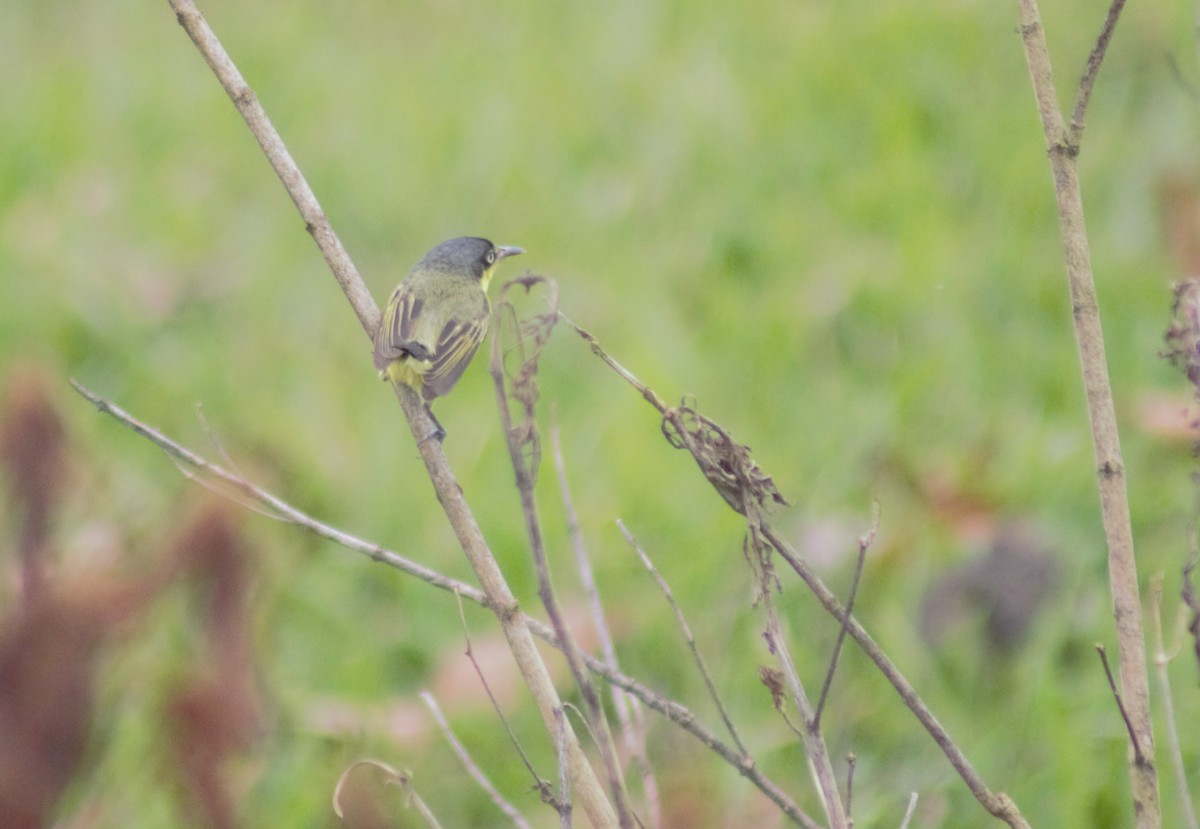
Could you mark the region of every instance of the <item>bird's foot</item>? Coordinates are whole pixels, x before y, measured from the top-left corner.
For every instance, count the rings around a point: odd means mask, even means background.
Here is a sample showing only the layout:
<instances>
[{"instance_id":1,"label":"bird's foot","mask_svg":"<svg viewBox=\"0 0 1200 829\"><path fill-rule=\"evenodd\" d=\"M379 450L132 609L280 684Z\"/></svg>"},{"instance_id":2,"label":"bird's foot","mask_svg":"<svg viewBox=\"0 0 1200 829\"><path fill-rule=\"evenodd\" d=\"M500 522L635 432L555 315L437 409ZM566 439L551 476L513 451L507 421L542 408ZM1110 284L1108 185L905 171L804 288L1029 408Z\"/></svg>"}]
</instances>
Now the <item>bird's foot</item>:
<instances>
[{"instance_id":1,"label":"bird's foot","mask_svg":"<svg viewBox=\"0 0 1200 829\"><path fill-rule=\"evenodd\" d=\"M439 424L418 441L418 447L427 441L431 440L435 440L439 443L443 442L446 435L445 431Z\"/></svg>"},{"instance_id":2,"label":"bird's foot","mask_svg":"<svg viewBox=\"0 0 1200 829\"><path fill-rule=\"evenodd\" d=\"M418 446L431 439L435 439L438 443L442 443L447 433L427 404L425 410L434 428L431 431L418 441Z\"/></svg>"}]
</instances>

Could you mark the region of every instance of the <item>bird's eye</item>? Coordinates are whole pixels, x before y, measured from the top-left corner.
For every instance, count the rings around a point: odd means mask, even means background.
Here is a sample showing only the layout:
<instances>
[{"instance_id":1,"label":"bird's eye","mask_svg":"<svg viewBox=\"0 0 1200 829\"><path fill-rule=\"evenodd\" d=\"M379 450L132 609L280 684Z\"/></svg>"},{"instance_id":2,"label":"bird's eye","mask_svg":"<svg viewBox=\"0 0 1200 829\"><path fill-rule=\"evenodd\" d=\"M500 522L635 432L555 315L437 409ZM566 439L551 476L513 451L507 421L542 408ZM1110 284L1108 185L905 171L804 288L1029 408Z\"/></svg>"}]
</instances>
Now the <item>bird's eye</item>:
<instances>
[{"instance_id":1,"label":"bird's eye","mask_svg":"<svg viewBox=\"0 0 1200 829\"><path fill-rule=\"evenodd\" d=\"M487 265L491 265L495 263L497 255L495 249L489 249L485 255L485 261Z\"/></svg>"}]
</instances>

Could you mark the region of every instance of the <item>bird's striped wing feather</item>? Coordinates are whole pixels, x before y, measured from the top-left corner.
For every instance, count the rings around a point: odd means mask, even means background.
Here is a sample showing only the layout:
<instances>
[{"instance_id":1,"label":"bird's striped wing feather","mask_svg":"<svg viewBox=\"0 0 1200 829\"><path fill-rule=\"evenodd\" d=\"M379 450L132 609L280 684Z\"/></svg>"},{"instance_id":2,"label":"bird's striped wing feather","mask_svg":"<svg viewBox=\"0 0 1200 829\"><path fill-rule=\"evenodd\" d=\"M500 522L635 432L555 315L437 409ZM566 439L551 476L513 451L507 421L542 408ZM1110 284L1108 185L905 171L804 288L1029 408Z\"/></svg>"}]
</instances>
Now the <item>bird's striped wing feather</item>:
<instances>
[{"instance_id":1,"label":"bird's striped wing feather","mask_svg":"<svg viewBox=\"0 0 1200 829\"><path fill-rule=\"evenodd\" d=\"M448 322L438 334L436 342L430 343L429 319L421 320L426 300L403 284L392 294L375 339L374 364L382 373L392 361L404 358L409 369L421 376L422 395L428 400L445 394L455 385L484 338L488 324L488 306L486 300L475 318Z\"/></svg>"},{"instance_id":2,"label":"bird's striped wing feather","mask_svg":"<svg viewBox=\"0 0 1200 829\"><path fill-rule=\"evenodd\" d=\"M441 396L450 390L462 374L484 338L488 320L486 314L474 319L449 323L444 327L432 356L432 363L424 377L424 397L429 398Z\"/></svg>"},{"instance_id":3,"label":"bird's striped wing feather","mask_svg":"<svg viewBox=\"0 0 1200 829\"><path fill-rule=\"evenodd\" d=\"M377 370L383 371L391 361L407 356L414 358L419 361L427 361L431 358L428 347L415 339L416 321L424 305L423 299L406 290L403 285L392 294L375 337L374 363Z\"/></svg>"}]
</instances>

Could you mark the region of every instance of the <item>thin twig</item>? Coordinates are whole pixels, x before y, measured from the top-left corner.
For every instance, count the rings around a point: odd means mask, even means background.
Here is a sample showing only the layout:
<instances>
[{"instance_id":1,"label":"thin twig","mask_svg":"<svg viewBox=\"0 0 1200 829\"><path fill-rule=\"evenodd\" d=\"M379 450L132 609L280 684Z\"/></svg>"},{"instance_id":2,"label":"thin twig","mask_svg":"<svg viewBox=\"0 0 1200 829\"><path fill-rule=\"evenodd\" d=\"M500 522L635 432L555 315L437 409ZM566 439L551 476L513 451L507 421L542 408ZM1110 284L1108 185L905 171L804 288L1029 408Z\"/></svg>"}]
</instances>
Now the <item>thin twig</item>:
<instances>
[{"instance_id":1,"label":"thin twig","mask_svg":"<svg viewBox=\"0 0 1200 829\"><path fill-rule=\"evenodd\" d=\"M505 732L520 758L534 780L534 786L543 801L552 807L559 808L550 786L537 772L503 712L474 653L471 641L460 594L456 593L456 600L465 643L465 655L471 664Z\"/></svg>"},{"instance_id":2,"label":"thin twig","mask_svg":"<svg viewBox=\"0 0 1200 829\"><path fill-rule=\"evenodd\" d=\"M525 683L533 697L548 733L554 734L554 708L560 703L552 679L518 610L518 606L451 469L439 441L425 439L434 428L429 410L411 388L399 382L392 385L446 517L489 599L488 606L496 616ZM380 317L378 307L307 183L254 94L193 2L186 0L168 0L179 21L206 60L262 148L295 205L369 338L374 336ZM595 827L612 827L617 819L593 769L573 735L568 736L572 780L579 800Z\"/></svg>"},{"instance_id":3,"label":"thin twig","mask_svg":"<svg viewBox=\"0 0 1200 829\"><path fill-rule=\"evenodd\" d=\"M209 441L210 445L217 454L231 470L240 476L245 477L243 472L228 453L209 423L203 409L203 405L198 402L195 407L196 415L201 427Z\"/></svg>"},{"instance_id":4,"label":"thin twig","mask_svg":"<svg viewBox=\"0 0 1200 829\"><path fill-rule=\"evenodd\" d=\"M766 777L756 765L747 764L736 749L720 740L715 734L697 721L693 712L675 701L666 698L629 676L612 669L600 660L584 654L589 670L611 684L616 685L631 693L645 705L681 727L715 753L763 792L793 822L807 829L818 829L818 824L792 801L790 797L773 781ZM552 646L562 649L549 626L531 618L528 623L535 634Z\"/></svg>"},{"instance_id":5,"label":"thin twig","mask_svg":"<svg viewBox=\"0 0 1200 829\"><path fill-rule=\"evenodd\" d=\"M613 639L609 629L578 516L572 497L560 440L560 430L556 420L551 429L551 439L560 492L581 584L585 592L604 660L613 670L619 667ZM645 822L650 829L657 829L661 822L661 807L656 779L646 751L646 725L643 711L637 699L616 686L610 686L612 699L626 750L640 774L646 805Z\"/></svg>"},{"instance_id":6,"label":"thin twig","mask_svg":"<svg viewBox=\"0 0 1200 829\"><path fill-rule=\"evenodd\" d=\"M600 648L606 662L613 667L617 666L616 650L599 595L599 591L594 575L578 515L575 508L565 467L565 462L561 446L559 426L555 423L551 428L551 439L556 470L559 483L560 498L562 502L582 587L587 595L592 619L600 644ZM628 718L627 697L619 693L614 698L614 705L620 713L623 709L622 726Z\"/></svg>"},{"instance_id":7,"label":"thin twig","mask_svg":"<svg viewBox=\"0 0 1200 829\"><path fill-rule=\"evenodd\" d=\"M836 619L843 622L848 633L894 688L901 699L930 735L982 806L994 816L1006 822L1015 829L1028 829L1028 824L1008 794L992 792L972 764L913 687L860 623L853 617L848 615L838 599L791 546L773 527L768 524L763 527L763 535L792 568L827 611Z\"/></svg>"},{"instance_id":8,"label":"thin twig","mask_svg":"<svg viewBox=\"0 0 1200 829\"><path fill-rule=\"evenodd\" d=\"M1155 665L1166 724L1167 745L1175 775L1176 784L1187 827L1191 829L1199 829L1185 769L1173 702L1173 696L1168 671L1168 667L1173 658L1166 650L1162 621L1163 578L1160 574L1151 579L1151 616L1154 624L1155 640Z\"/></svg>"},{"instance_id":9,"label":"thin twig","mask_svg":"<svg viewBox=\"0 0 1200 829\"><path fill-rule=\"evenodd\" d=\"M772 593L768 590L762 598L767 620L766 637L769 649L776 657L791 696L804 725L800 735L819 796L824 807L831 829L847 829L848 825L843 802L837 788L836 777L824 738L814 722L811 703L800 679L784 635ZM782 705L776 708L783 714Z\"/></svg>"},{"instance_id":10,"label":"thin twig","mask_svg":"<svg viewBox=\"0 0 1200 829\"><path fill-rule=\"evenodd\" d=\"M586 706L586 720L596 742L609 783L609 787L618 822L622 829L633 829L634 822L620 764L601 700L586 670L577 645L563 614L554 588L534 491L540 458L540 441L533 409L537 398L537 361L542 347L548 338L556 309L552 306L546 330L535 330L529 337L534 343L528 355L524 353L511 389L507 383L501 332L495 334L492 341L490 367L506 441L515 475L528 539L538 581L538 595L560 641L572 675ZM515 285L522 285L529 291L535 276L505 284L496 307L500 320L516 319L511 304L506 299L508 291ZM510 393L523 405L525 417L521 425L515 425L510 404ZM523 345L525 332L518 331L517 348Z\"/></svg>"},{"instance_id":11,"label":"thin twig","mask_svg":"<svg viewBox=\"0 0 1200 829\"><path fill-rule=\"evenodd\" d=\"M915 812L916 807L918 800L918 796L917 792L912 792L910 797L906 811L901 823L899 829L907 829Z\"/></svg>"},{"instance_id":12,"label":"thin twig","mask_svg":"<svg viewBox=\"0 0 1200 829\"><path fill-rule=\"evenodd\" d=\"M1113 0L1108 11L1104 24L1091 53L1080 81L1076 102L1072 118L1068 140L1071 145L1078 148L1083 132L1085 115L1100 67L1106 53L1118 20L1125 4L1125 0Z\"/></svg>"},{"instance_id":13,"label":"thin twig","mask_svg":"<svg viewBox=\"0 0 1200 829\"><path fill-rule=\"evenodd\" d=\"M643 566L655 581L675 615L678 624L708 691L731 737L748 762L753 762L751 755L741 738L716 687L715 683L699 650L694 636L681 609L678 605L670 587L636 539L625 526L621 519L617 519L616 523L628 543L638 556Z\"/></svg>"},{"instance_id":14,"label":"thin twig","mask_svg":"<svg viewBox=\"0 0 1200 829\"><path fill-rule=\"evenodd\" d=\"M868 549L873 543L877 534L880 515L880 505L877 500L873 502L871 522L868 529L858 540L859 547L856 562L855 570L846 603L846 617L852 616ZM830 660L830 664L825 677L814 715L814 724L818 729L846 635L846 625L844 621L840 628Z\"/></svg>"},{"instance_id":15,"label":"thin twig","mask_svg":"<svg viewBox=\"0 0 1200 829\"><path fill-rule=\"evenodd\" d=\"M411 575L441 589L459 594L475 603L489 608L489 599L483 591L466 583L445 576L381 546L361 539L313 518L282 499L182 446L133 416L117 405L93 392L72 378L71 386L99 410L140 436L148 440L169 456L181 470L192 468L224 485L217 487L210 487L211 491L245 505L236 495L245 496L263 507L260 514L280 521L297 525L319 536ZM204 482L204 477L188 475L193 481Z\"/></svg>"},{"instance_id":16,"label":"thin twig","mask_svg":"<svg viewBox=\"0 0 1200 829\"><path fill-rule=\"evenodd\" d=\"M520 829L531 829L530 825L521 813L503 796L486 775L473 760L465 748L458 739L433 695L427 691L421 691L420 696L452 749L467 772L488 795L496 806ZM544 781L539 780L539 787ZM528 759L525 764L529 767Z\"/></svg>"},{"instance_id":17,"label":"thin twig","mask_svg":"<svg viewBox=\"0 0 1200 829\"><path fill-rule=\"evenodd\" d=\"M1115 682L1107 656L1106 646L1098 643L1095 647L1100 659L1111 691L1128 732L1134 753L1139 763L1144 762L1144 756L1141 749L1136 731Z\"/></svg>"},{"instance_id":18,"label":"thin twig","mask_svg":"<svg viewBox=\"0 0 1200 829\"><path fill-rule=\"evenodd\" d=\"M1187 629L1193 640L1193 655L1198 665L1200 665L1200 599L1192 583L1192 575L1200 561L1200 556L1194 552L1182 569L1181 599L1188 612Z\"/></svg>"},{"instance_id":19,"label":"thin twig","mask_svg":"<svg viewBox=\"0 0 1200 829\"><path fill-rule=\"evenodd\" d=\"M572 802L569 781L568 760L566 742L566 735L570 732L563 707L561 703L554 711L558 737L555 745L557 764L559 772L557 801L559 805L560 829L572 829Z\"/></svg>"},{"instance_id":20,"label":"thin twig","mask_svg":"<svg viewBox=\"0 0 1200 829\"><path fill-rule=\"evenodd\" d=\"M353 763L342 772L336 784L332 797L333 810L339 819L346 819L342 803L343 793L351 772L361 766L368 766L383 771L386 783L398 786L405 792L406 801L413 805L431 829L441 829L440 824L432 812L415 790L411 782L411 775L405 771L400 771L381 761L370 759L362 759Z\"/></svg>"},{"instance_id":21,"label":"thin twig","mask_svg":"<svg viewBox=\"0 0 1200 829\"><path fill-rule=\"evenodd\" d=\"M120 407L71 379L72 386L101 412L110 416L121 425L155 445L181 468L190 467L227 484L213 491L240 504L233 494L241 493L265 507L263 513L277 520L293 524L334 543L494 611L491 598L480 589L416 563L396 552L348 533L316 519L275 495L205 459L134 417ZM745 764L739 751L725 743L697 720L692 711L584 652L582 657L591 672L605 681L630 693L644 705L676 724L715 753L767 796L793 822L808 829L817 829L817 824L802 811L786 793L755 766ZM552 628L543 622L518 611L522 621L534 634L552 647L561 650L561 645Z\"/></svg>"},{"instance_id":22,"label":"thin twig","mask_svg":"<svg viewBox=\"0 0 1200 829\"><path fill-rule=\"evenodd\" d=\"M403 384L395 384L394 389L403 407L436 492L459 542L488 597L487 606L492 610L500 624L518 667L536 702L547 732L556 740L554 709L561 701L547 667L536 647L527 619L519 610L519 605L485 539L458 483L450 468L439 441L417 439L426 408L413 391ZM587 814L594 827L615 827L618 823L617 816L574 733L569 731L566 738L572 779L577 800Z\"/></svg>"},{"instance_id":23,"label":"thin twig","mask_svg":"<svg viewBox=\"0 0 1200 829\"><path fill-rule=\"evenodd\" d=\"M419 795L412 783L412 776L408 773L404 773L394 782L403 789L409 802L414 806L417 811L424 819L431 829L441 829L441 825L429 807Z\"/></svg>"},{"instance_id":24,"label":"thin twig","mask_svg":"<svg viewBox=\"0 0 1200 829\"><path fill-rule=\"evenodd\" d=\"M261 506L238 491L232 490L222 482L208 479L198 474L178 460L171 458L174 464L179 472L190 481L215 494L228 499L243 508L274 520L287 522L285 518L274 512Z\"/></svg>"},{"instance_id":25,"label":"thin twig","mask_svg":"<svg viewBox=\"0 0 1200 829\"><path fill-rule=\"evenodd\" d=\"M857 760L855 752L849 752L846 757L847 768L846 781L846 797L845 808L849 824L853 826L852 800L854 776Z\"/></svg>"},{"instance_id":26,"label":"thin twig","mask_svg":"<svg viewBox=\"0 0 1200 829\"><path fill-rule=\"evenodd\" d=\"M1195 662L1200 666L1200 600L1192 582L1192 575L1200 561L1200 474L1193 473L1193 482L1197 488L1194 497L1193 513L1188 525L1189 557L1181 572L1180 598L1188 615L1186 628L1192 639L1192 649Z\"/></svg>"},{"instance_id":27,"label":"thin twig","mask_svg":"<svg viewBox=\"0 0 1200 829\"><path fill-rule=\"evenodd\" d=\"M578 326L560 312L559 318L588 343L594 354L604 362L616 373L637 390L647 402L662 414L665 414L668 408L665 402L650 388L644 384L634 375L604 350L595 336Z\"/></svg>"}]
</instances>

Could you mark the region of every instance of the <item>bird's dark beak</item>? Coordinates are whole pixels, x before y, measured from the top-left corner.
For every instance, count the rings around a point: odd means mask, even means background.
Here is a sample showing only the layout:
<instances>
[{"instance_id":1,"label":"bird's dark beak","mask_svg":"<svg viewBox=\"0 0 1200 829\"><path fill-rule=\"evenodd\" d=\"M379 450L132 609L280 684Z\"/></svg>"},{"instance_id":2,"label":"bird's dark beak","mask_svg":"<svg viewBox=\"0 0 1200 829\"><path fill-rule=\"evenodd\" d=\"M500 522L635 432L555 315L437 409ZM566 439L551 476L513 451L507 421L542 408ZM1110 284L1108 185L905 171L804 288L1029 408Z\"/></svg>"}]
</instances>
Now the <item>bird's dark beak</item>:
<instances>
[{"instance_id":1,"label":"bird's dark beak","mask_svg":"<svg viewBox=\"0 0 1200 829\"><path fill-rule=\"evenodd\" d=\"M496 246L497 257L497 261L501 260L507 257L519 255L526 252L523 248L515 246Z\"/></svg>"}]
</instances>

